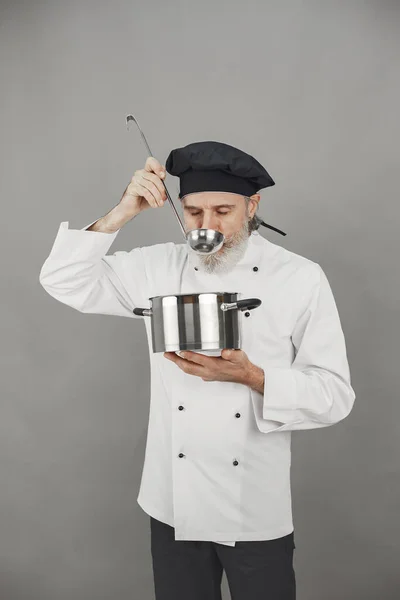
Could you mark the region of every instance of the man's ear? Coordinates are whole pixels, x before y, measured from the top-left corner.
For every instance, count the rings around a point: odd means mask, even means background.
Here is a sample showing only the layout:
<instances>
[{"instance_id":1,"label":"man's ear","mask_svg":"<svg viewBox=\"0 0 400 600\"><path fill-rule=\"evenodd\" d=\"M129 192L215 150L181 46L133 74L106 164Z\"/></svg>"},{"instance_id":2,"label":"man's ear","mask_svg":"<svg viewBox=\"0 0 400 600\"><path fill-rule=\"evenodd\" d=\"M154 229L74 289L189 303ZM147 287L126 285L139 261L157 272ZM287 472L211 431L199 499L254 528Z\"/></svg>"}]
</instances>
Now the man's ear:
<instances>
[{"instance_id":1,"label":"man's ear","mask_svg":"<svg viewBox=\"0 0 400 600\"><path fill-rule=\"evenodd\" d=\"M252 201L249 207L250 218L252 218L254 215L257 209L257 207L261 198L260 194L255 194L251 196L250 199Z\"/></svg>"}]
</instances>

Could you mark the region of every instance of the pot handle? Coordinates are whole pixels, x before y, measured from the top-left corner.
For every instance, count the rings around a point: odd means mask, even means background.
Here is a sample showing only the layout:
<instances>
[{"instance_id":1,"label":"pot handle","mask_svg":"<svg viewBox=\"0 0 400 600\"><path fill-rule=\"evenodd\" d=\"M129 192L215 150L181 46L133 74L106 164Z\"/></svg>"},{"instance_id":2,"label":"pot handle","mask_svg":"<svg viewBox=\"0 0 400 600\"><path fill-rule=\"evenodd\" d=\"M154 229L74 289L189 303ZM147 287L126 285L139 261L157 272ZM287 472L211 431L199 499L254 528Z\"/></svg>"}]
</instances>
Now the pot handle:
<instances>
[{"instance_id":1,"label":"pot handle","mask_svg":"<svg viewBox=\"0 0 400 600\"><path fill-rule=\"evenodd\" d=\"M132 312L136 315L141 316L152 316L152 308L148 309L135 307Z\"/></svg>"},{"instance_id":2,"label":"pot handle","mask_svg":"<svg viewBox=\"0 0 400 600\"><path fill-rule=\"evenodd\" d=\"M261 300L256 298L252 298L248 299L242 299L235 302L227 303L221 303L220 308L224 311L236 309L243 311L246 310L251 310L261 305Z\"/></svg>"}]
</instances>

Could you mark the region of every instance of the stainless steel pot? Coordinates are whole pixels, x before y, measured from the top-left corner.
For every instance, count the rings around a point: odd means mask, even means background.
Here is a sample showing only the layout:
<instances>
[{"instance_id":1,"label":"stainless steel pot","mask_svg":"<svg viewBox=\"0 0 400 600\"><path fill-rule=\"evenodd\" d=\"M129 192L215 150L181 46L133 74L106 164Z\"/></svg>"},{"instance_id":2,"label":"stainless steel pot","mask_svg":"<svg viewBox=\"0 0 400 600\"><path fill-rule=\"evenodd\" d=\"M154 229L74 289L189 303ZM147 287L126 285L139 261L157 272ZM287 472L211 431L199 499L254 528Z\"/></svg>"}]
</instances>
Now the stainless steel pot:
<instances>
[{"instance_id":1,"label":"stainless steel pot","mask_svg":"<svg viewBox=\"0 0 400 600\"><path fill-rule=\"evenodd\" d=\"M152 318L151 324L153 353L184 350L199 351L217 351L225 348L240 349L241 339L238 311L251 310L261 305L261 300L256 298L237 300L238 293L219 292L160 296L148 298L151 302L151 308L133 308L133 313L140 316L148 316Z\"/></svg>"}]
</instances>

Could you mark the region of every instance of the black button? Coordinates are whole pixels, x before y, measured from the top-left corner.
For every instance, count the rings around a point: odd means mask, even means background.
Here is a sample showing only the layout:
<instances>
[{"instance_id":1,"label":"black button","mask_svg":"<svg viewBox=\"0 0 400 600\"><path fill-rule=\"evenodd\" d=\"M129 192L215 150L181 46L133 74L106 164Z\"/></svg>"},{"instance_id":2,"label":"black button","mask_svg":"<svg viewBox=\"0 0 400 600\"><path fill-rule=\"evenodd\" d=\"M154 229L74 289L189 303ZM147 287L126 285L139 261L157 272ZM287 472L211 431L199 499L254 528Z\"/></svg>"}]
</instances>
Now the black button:
<instances>
[{"instance_id":1,"label":"black button","mask_svg":"<svg viewBox=\"0 0 400 600\"><path fill-rule=\"evenodd\" d=\"M258 267L256 265L254 268L253 266L253 271L258 271Z\"/></svg>"},{"instance_id":2,"label":"black button","mask_svg":"<svg viewBox=\"0 0 400 600\"><path fill-rule=\"evenodd\" d=\"M185 408L181 405L177 408L179 408L179 410L183 410Z\"/></svg>"},{"instance_id":3,"label":"black button","mask_svg":"<svg viewBox=\"0 0 400 600\"><path fill-rule=\"evenodd\" d=\"M196 267L193 268L197 271L198 271L198 268Z\"/></svg>"},{"instance_id":4,"label":"black button","mask_svg":"<svg viewBox=\"0 0 400 600\"><path fill-rule=\"evenodd\" d=\"M236 418L240 418L241 414L240 416L240 413L236 413L235 416Z\"/></svg>"},{"instance_id":5,"label":"black button","mask_svg":"<svg viewBox=\"0 0 400 600\"><path fill-rule=\"evenodd\" d=\"M245 315L247 317L251 316L250 315L250 312L246 312Z\"/></svg>"},{"instance_id":6,"label":"black button","mask_svg":"<svg viewBox=\"0 0 400 600\"><path fill-rule=\"evenodd\" d=\"M233 463L234 466L237 466L239 464L237 460L234 460Z\"/></svg>"},{"instance_id":7,"label":"black button","mask_svg":"<svg viewBox=\"0 0 400 600\"><path fill-rule=\"evenodd\" d=\"M179 458L185 457L184 456L184 454L183 453L179 453Z\"/></svg>"}]
</instances>

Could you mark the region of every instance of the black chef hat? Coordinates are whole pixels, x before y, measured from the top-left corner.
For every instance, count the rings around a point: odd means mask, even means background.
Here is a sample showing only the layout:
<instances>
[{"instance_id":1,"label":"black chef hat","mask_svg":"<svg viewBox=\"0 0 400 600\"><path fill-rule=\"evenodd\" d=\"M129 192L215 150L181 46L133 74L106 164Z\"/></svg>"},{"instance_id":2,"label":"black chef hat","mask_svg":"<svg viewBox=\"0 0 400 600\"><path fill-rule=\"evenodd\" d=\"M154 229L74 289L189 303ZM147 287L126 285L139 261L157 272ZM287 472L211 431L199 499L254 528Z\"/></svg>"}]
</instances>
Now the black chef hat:
<instances>
[{"instance_id":1,"label":"black chef hat","mask_svg":"<svg viewBox=\"0 0 400 600\"><path fill-rule=\"evenodd\" d=\"M230 145L214 141L204 141L190 144L184 147L175 149L170 152L166 162L166 169L170 174L180 177L180 198L190 193L206 191L218 191L231 192L249 196L253 195L263 188L271 186L275 183L262 165L250 155Z\"/></svg>"},{"instance_id":2,"label":"black chef hat","mask_svg":"<svg viewBox=\"0 0 400 600\"><path fill-rule=\"evenodd\" d=\"M187 194L206 191L216 191L237 193L249 197L262 189L276 184L264 167L252 156L232 146L221 142L211 141L193 142L185 147L175 149L171 151L166 161L166 171L172 175L179 177L180 181L180 189L179 198L183 198ZM257 216L258 223L285 235L285 233L265 223Z\"/></svg>"}]
</instances>

